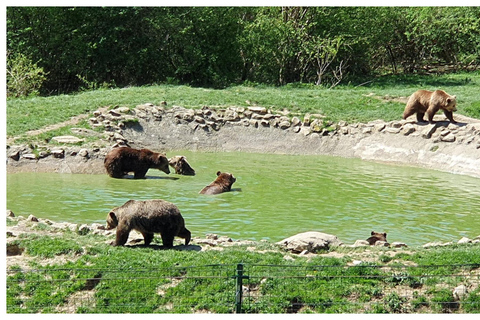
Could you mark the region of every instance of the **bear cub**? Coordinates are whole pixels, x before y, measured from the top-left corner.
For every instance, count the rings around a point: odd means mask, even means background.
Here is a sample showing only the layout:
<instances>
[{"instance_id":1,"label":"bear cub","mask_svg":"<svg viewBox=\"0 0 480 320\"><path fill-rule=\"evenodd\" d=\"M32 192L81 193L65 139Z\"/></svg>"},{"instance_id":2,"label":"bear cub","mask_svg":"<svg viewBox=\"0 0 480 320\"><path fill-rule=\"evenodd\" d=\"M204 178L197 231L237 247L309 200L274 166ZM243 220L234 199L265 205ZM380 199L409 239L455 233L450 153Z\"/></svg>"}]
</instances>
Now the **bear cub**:
<instances>
[{"instance_id":1,"label":"bear cub","mask_svg":"<svg viewBox=\"0 0 480 320\"><path fill-rule=\"evenodd\" d=\"M195 171L186 160L186 157L182 156L174 156L168 160L171 167L175 169L175 173L177 174L184 175L189 175L193 176L195 175Z\"/></svg>"},{"instance_id":2,"label":"bear cub","mask_svg":"<svg viewBox=\"0 0 480 320\"><path fill-rule=\"evenodd\" d=\"M382 241L387 242L386 236L387 238L387 233L380 233L372 231L371 233L371 237L370 237L366 240L369 244L370 245L376 245L374 244L378 241Z\"/></svg>"},{"instance_id":3,"label":"bear cub","mask_svg":"<svg viewBox=\"0 0 480 320\"><path fill-rule=\"evenodd\" d=\"M207 194L212 195L230 191L233 184L236 180L236 179L232 174L224 172L224 173L218 171L216 180L214 181L210 184L202 189L199 193L202 194Z\"/></svg>"},{"instance_id":4,"label":"bear cub","mask_svg":"<svg viewBox=\"0 0 480 320\"><path fill-rule=\"evenodd\" d=\"M437 111L441 109L445 115L452 123L457 123L453 118L453 111L457 111L456 106L456 96L447 94L445 91L441 90L432 91L422 90L418 90L409 97L403 115L403 120L416 113L417 122L425 122L424 117L425 113L427 114L427 118L430 123L434 123L433 118Z\"/></svg>"},{"instance_id":5,"label":"bear cub","mask_svg":"<svg viewBox=\"0 0 480 320\"><path fill-rule=\"evenodd\" d=\"M121 178L130 172L134 172L134 179L144 179L147 172L150 168L158 169L168 174L170 173L168 160L165 155L146 149L141 149L139 150L128 147L119 147L121 148L116 148L108 152L104 160L104 165L109 176L115 178Z\"/></svg>"},{"instance_id":6,"label":"bear cub","mask_svg":"<svg viewBox=\"0 0 480 320\"><path fill-rule=\"evenodd\" d=\"M123 246L127 241L131 230L136 230L143 234L145 245L149 245L154 237L154 233L160 233L161 235L163 246L169 248L173 247L174 236L177 236L185 239L185 245L189 244L191 237L191 232L185 228L185 222L177 206L169 202L162 200L149 200L143 201L129 200L124 204L111 210L107 216L106 223L106 229L109 230L116 228L116 240L111 244L115 246Z\"/></svg>"}]
</instances>

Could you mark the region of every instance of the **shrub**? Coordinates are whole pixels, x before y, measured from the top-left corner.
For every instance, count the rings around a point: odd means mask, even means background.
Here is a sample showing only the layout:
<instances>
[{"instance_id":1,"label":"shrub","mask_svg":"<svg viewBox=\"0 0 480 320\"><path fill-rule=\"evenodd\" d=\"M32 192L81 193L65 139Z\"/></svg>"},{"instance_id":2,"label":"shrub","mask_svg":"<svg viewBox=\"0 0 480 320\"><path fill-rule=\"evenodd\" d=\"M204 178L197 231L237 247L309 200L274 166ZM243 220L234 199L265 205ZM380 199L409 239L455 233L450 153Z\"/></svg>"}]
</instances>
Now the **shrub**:
<instances>
[{"instance_id":1,"label":"shrub","mask_svg":"<svg viewBox=\"0 0 480 320\"><path fill-rule=\"evenodd\" d=\"M12 56L7 53L7 97L24 97L34 95L38 95L39 90L46 79L46 74L43 69L24 55L19 53Z\"/></svg>"}]
</instances>

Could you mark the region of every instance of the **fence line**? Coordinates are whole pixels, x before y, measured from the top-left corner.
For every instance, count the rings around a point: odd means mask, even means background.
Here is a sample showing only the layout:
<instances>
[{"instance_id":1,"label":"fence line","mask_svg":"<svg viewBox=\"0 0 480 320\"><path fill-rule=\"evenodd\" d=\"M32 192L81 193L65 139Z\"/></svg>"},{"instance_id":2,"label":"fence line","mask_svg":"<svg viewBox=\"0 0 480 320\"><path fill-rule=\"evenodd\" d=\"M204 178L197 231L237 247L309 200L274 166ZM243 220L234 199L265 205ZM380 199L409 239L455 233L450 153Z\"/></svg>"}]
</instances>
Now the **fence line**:
<instances>
[{"instance_id":1,"label":"fence line","mask_svg":"<svg viewBox=\"0 0 480 320\"><path fill-rule=\"evenodd\" d=\"M480 313L480 264L435 265L419 266L391 265L387 266L367 265L350 266L336 265L327 266L309 265L265 265L240 263L235 265L214 265L149 269L38 269L30 270L12 269L7 271L7 313L207 313L350 313Z\"/></svg>"}]
</instances>

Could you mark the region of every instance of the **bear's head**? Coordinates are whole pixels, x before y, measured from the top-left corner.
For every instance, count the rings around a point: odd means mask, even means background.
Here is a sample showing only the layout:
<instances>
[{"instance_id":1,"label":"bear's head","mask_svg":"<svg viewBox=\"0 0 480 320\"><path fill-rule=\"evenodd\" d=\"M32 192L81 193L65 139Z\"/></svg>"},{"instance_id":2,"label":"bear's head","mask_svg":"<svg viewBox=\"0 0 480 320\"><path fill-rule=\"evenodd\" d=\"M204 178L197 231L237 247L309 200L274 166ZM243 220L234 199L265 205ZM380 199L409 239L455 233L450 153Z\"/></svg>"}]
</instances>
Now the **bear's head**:
<instances>
[{"instance_id":1,"label":"bear's head","mask_svg":"<svg viewBox=\"0 0 480 320\"><path fill-rule=\"evenodd\" d=\"M168 174L170 173L169 166L169 162L165 155L154 153L155 154L151 155L152 159L151 160L153 165L152 167L160 170Z\"/></svg>"},{"instance_id":2,"label":"bear's head","mask_svg":"<svg viewBox=\"0 0 480 320\"><path fill-rule=\"evenodd\" d=\"M387 242L386 236L387 238L387 233L380 233L373 231L371 233L371 237L370 237L366 240L368 241L370 245L374 245L377 241L380 241Z\"/></svg>"},{"instance_id":3,"label":"bear's head","mask_svg":"<svg viewBox=\"0 0 480 320\"><path fill-rule=\"evenodd\" d=\"M454 112L452 111L457 111L456 106L456 95L450 96L450 95L446 98L445 103L445 107L444 107L447 111Z\"/></svg>"},{"instance_id":4,"label":"bear's head","mask_svg":"<svg viewBox=\"0 0 480 320\"><path fill-rule=\"evenodd\" d=\"M217 177L215 181L217 183L219 183L223 185L230 186L236 181L236 179L232 174L225 172L223 173L219 171L217 173Z\"/></svg>"},{"instance_id":5,"label":"bear's head","mask_svg":"<svg viewBox=\"0 0 480 320\"><path fill-rule=\"evenodd\" d=\"M117 216L114 211L110 211L108 215L107 214L106 225L106 230L110 230L116 228L118 225L118 220Z\"/></svg>"},{"instance_id":6,"label":"bear's head","mask_svg":"<svg viewBox=\"0 0 480 320\"><path fill-rule=\"evenodd\" d=\"M176 156L174 157L173 157L168 160L171 167L175 169L175 173L183 175L190 175L194 176L195 175L195 171L189 164L184 156Z\"/></svg>"}]
</instances>

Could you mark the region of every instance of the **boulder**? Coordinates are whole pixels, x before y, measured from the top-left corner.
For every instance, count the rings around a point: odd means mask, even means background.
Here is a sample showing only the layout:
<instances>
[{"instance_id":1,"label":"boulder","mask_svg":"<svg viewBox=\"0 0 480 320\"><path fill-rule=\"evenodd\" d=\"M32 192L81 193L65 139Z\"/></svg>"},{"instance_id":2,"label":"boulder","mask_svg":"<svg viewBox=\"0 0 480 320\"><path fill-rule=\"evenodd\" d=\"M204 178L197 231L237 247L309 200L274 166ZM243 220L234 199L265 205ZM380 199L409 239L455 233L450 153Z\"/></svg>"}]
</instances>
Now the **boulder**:
<instances>
[{"instance_id":1,"label":"boulder","mask_svg":"<svg viewBox=\"0 0 480 320\"><path fill-rule=\"evenodd\" d=\"M300 253L306 250L309 252L315 252L321 250L328 250L332 246L339 246L344 245L336 236L314 231L309 232L301 233L277 242L277 245L279 245L290 251L297 253Z\"/></svg>"},{"instance_id":2,"label":"boulder","mask_svg":"<svg viewBox=\"0 0 480 320\"><path fill-rule=\"evenodd\" d=\"M52 140L57 142L60 143L69 143L74 144L79 143L84 141L84 139L81 139L77 137L73 136L65 135L67 136L57 136L52 138Z\"/></svg>"}]
</instances>

